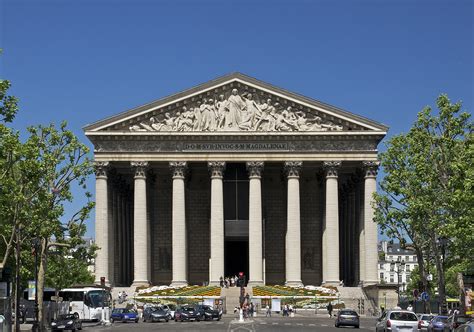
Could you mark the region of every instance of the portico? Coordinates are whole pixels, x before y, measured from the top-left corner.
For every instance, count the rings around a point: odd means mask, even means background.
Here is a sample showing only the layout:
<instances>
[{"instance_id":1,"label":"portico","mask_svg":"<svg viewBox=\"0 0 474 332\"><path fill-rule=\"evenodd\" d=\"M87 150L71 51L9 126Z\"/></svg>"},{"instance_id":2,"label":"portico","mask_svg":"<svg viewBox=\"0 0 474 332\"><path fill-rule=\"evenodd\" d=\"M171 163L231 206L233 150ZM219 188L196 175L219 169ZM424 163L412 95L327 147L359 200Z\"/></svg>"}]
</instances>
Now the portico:
<instances>
[{"instance_id":1,"label":"portico","mask_svg":"<svg viewBox=\"0 0 474 332\"><path fill-rule=\"evenodd\" d=\"M100 247L96 260L96 280L103 276L111 285L186 284L218 283L220 277L242 271L247 274L249 284L337 284L342 280L348 285L377 283L377 227L373 221L372 194L376 189L377 159L377 145L386 133L387 127L331 106L286 91L237 73L225 76L197 87L90 125L84 129L95 146L96 184L96 243Z\"/></svg>"}]
</instances>

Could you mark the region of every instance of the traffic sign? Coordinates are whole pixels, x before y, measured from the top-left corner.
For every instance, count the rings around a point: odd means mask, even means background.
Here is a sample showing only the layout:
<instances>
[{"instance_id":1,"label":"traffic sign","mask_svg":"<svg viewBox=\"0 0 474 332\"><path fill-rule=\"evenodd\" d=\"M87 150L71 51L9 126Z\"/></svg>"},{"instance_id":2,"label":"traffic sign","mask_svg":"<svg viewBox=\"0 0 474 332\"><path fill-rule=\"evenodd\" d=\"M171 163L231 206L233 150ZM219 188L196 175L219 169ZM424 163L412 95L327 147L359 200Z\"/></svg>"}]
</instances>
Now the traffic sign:
<instances>
[{"instance_id":1,"label":"traffic sign","mask_svg":"<svg viewBox=\"0 0 474 332\"><path fill-rule=\"evenodd\" d=\"M422 300L424 301L428 301L429 299L429 294L427 292L423 292L421 295Z\"/></svg>"}]
</instances>

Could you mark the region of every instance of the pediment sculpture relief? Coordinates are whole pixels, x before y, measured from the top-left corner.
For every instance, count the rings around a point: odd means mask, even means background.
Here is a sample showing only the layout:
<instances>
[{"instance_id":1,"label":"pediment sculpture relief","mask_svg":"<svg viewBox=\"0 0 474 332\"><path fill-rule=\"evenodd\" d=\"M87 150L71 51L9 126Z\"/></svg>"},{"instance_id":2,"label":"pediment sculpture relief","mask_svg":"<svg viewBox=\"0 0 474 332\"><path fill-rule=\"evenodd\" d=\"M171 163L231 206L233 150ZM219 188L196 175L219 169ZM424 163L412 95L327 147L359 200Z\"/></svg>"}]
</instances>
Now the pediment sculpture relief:
<instances>
[{"instance_id":1,"label":"pediment sculpture relief","mask_svg":"<svg viewBox=\"0 0 474 332\"><path fill-rule=\"evenodd\" d=\"M291 106L284 107L280 104L269 99L259 101L254 99L252 93L239 94L237 89L233 89L227 99L224 94L219 95L217 100L204 98L191 106L183 106L180 111L166 112L163 119L153 116L146 121L130 126L129 131L189 132L193 131L204 132L227 131L256 131L267 132L316 131L342 131L343 127L328 121L324 123L319 116L307 117L306 113L301 110L296 110Z\"/></svg>"}]
</instances>

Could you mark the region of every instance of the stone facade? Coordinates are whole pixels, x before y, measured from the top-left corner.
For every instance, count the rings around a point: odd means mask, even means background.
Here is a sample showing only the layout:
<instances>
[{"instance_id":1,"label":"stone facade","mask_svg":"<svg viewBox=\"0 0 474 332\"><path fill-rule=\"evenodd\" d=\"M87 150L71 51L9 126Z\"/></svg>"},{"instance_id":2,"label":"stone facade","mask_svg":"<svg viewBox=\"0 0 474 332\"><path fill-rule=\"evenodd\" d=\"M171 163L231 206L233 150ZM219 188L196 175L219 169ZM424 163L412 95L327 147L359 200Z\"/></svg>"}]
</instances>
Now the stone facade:
<instances>
[{"instance_id":1,"label":"stone facade","mask_svg":"<svg viewBox=\"0 0 474 332\"><path fill-rule=\"evenodd\" d=\"M338 283L342 280L348 285L371 284L377 282L377 234L370 202L375 186L377 163L377 145L386 133L387 127L367 119L236 73L87 126L85 130L95 147L97 185L96 190L96 238L100 249L96 261L96 280L103 276L111 285L174 284L191 284L218 283L219 276L245 272L251 284L307 284Z\"/></svg>"}]
</instances>

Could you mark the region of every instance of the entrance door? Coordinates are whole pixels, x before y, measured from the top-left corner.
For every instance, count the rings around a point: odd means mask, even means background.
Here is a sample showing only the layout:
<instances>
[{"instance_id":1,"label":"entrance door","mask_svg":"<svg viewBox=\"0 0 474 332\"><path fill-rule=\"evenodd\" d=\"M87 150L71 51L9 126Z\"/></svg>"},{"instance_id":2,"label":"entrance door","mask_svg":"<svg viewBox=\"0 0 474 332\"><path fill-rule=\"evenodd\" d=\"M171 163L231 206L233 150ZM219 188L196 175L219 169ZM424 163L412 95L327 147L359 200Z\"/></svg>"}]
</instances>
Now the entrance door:
<instances>
[{"instance_id":1,"label":"entrance door","mask_svg":"<svg viewBox=\"0 0 474 332\"><path fill-rule=\"evenodd\" d=\"M249 208L249 180L247 171L244 163L231 163L226 165L223 182L224 190L224 208L225 230L225 247L224 260L225 276L231 276L238 275L239 272L243 272L248 280L248 258L249 253L248 246L248 230Z\"/></svg>"},{"instance_id":2,"label":"entrance door","mask_svg":"<svg viewBox=\"0 0 474 332\"><path fill-rule=\"evenodd\" d=\"M239 274L239 272L243 272L248 280L248 254L249 256L248 247L248 241L225 241L225 276L234 276Z\"/></svg>"}]
</instances>

